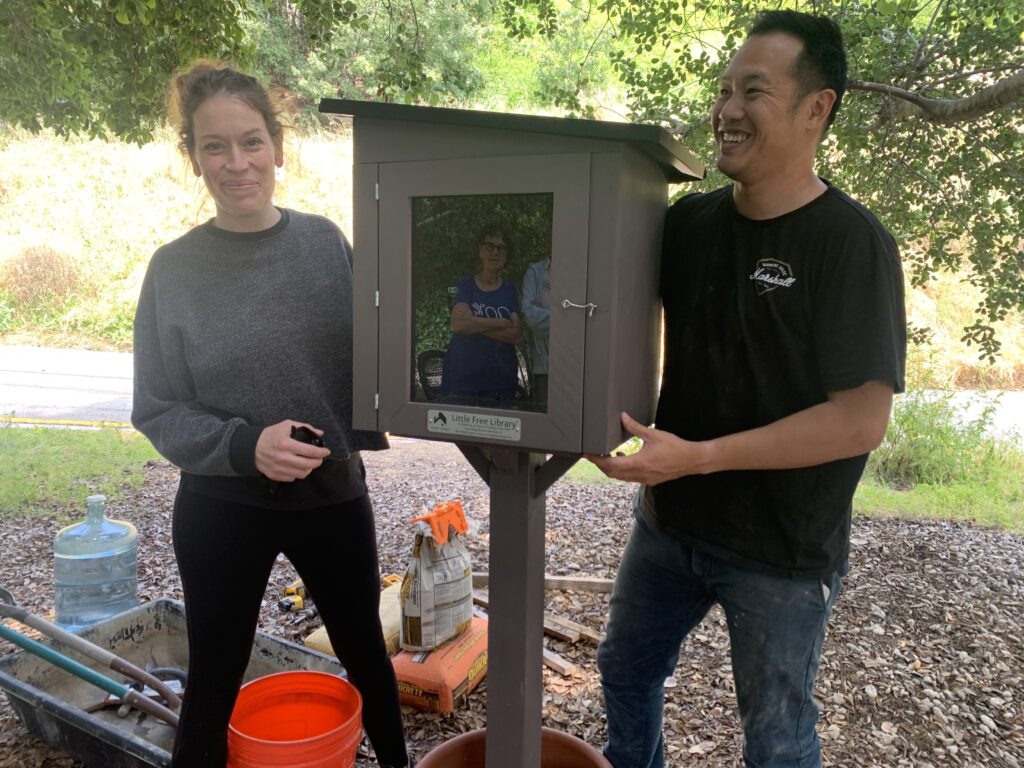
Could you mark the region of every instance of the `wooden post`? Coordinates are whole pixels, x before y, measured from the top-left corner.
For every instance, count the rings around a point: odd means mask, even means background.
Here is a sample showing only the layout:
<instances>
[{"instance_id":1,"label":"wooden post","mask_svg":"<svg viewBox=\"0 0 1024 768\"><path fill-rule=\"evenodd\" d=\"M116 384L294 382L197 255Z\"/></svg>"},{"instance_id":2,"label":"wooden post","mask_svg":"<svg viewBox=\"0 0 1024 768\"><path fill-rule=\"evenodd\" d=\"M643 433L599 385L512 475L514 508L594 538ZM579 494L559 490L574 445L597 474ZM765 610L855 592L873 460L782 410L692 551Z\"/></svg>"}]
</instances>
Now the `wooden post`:
<instances>
[{"instance_id":1,"label":"wooden post","mask_svg":"<svg viewBox=\"0 0 1024 768\"><path fill-rule=\"evenodd\" d=\"M535 493L535 471L545 462L544 454L517 451L509 461L494 461L491 470L490 495L489 597L490 601L488 655L486 764L488 768L536 768L541 765L540 746L543 676L542 670L545 550L545 493Z\"/></svg>"}]
</instances>

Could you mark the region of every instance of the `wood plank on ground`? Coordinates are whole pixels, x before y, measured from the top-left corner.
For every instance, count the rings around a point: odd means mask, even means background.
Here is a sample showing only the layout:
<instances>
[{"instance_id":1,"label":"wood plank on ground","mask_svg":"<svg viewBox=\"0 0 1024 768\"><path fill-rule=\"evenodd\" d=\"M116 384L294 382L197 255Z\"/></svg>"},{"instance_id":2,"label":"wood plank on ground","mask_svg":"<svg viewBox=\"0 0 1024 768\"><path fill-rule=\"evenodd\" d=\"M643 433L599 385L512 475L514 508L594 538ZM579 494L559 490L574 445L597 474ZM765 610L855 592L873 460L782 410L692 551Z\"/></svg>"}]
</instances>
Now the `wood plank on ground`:
<instances>
[{"instance_id":1,"label":"wood plank on ground","mask_svg":"<svg viewBox=\"0 0 1024 768\"><path fill-rule=\"evenodd\" d=\"M545 589L571 591L581 591L601 593L610 593L614 583L612 579L600 577L578 576L545 575ZM474 587L488 587L489 573L473 573L472 582Z\"/></svg>"},{"instance_id":2,"label":"wood plank on ground","mask_svg":"<svg viewBox=\"0 0 1024 768\"><path fill-rule=\"evenodd\" d=\"M575 664L565 659L549 649L544 648L542 658L544 665L565 676L570 676L574 674L576 670Z\"/></svg>"},{"instance_id":3,"label":"wood plank on ground","mask_svg":"<svg viewBox=\"0 0 1024 768\"><path fill-rule=\"evenodd\" d=\"M603 637L600 632L589 626L574 621L559 614L552 614L548 613L546 616L550 621L576 633L578 638L586 640L595 645L599 644Z\"/></svg>"},{"instance_id":4,"label":"wood plank on ground","mask_svg":"<svg viewBox=\"0 0 1024 768\"><path fill-rule=\"evenodd\" d=\"M557 622L551 614L545 613L543 625L545 633L558 639L573 643L578 642L581 636L579 632L570 628L559 622Z\"/></svg>"},{"instance_id":5,"label":"wood plank on ground","mask_svg":"<svg viewBox=\"0 0 1024 768\"><path fill-rule=\"evenodd\" d=\"M559 616L545 612L544 617L544 632L552 637L569 642L578 642L583 634L575 627L583 625L570 626L570 621ZM472 589L472 597L474 604L485 609L489 609L489 596L486 590L480 589ZM589 628L583 627L584 630L590 631Z\"/></svg>"}]
</instances>

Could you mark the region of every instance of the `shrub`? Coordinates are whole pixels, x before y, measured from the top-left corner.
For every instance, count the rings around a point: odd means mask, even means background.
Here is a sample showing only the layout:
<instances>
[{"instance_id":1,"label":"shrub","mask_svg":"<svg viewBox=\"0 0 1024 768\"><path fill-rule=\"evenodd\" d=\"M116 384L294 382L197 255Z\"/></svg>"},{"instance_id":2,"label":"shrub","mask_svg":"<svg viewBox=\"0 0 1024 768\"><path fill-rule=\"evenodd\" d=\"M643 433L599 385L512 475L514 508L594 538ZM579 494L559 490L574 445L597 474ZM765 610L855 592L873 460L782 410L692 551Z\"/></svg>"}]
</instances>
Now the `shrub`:
<instances>
[{"instance_id":1,"label":"shrub","mask_svg":"<svg viewBox=\"0 0 1024 768\"><path fill-rule=\"evenodd\" d=\"M135 303L118 302L105 304L101 307L95 308L94 312L77 320L73 329L87 338L99 340L117 349L130 350L132 345L135 308Z\"/></svg>"},{"instance_id":2,"label":"shrub","mask_svg":"<svg viewBox=\"0 0 1024 768\"><path fill-rule=\"evenodd\" d=\"M0 333L5 333L13 329L15 325L16 313L11 301L0 292Z\"/></svg>"},{"instance_id":3,"label":"shrub","mask_svg":"<svg viewBox=\"0 0 1024 768\"><path fill-rule=\"evenodd\" d=\"M988 402L977 418L969 418L966 405L957 405L951 393L930 393L918 391L906 394L898 400L884 440L870 456L867 469L869 474L890 487L908 489L920 484L945 485L970 480L983 481L999 466L1001 451L1000 443L988 434L995 406Z\"/></svg>"},{"instance_id":4,"label":"shrub","mask_svg":"<svg viewBox=\"0 0 1024 768\"><path fill-rule=\"evenodd\" d=\"M52 311L58 309L82 288L84 281L77 263L70 257L47 246L26 247L14 257L0 264L0 290L17 309L24 312Z\"/></svg>"}]
</instances>

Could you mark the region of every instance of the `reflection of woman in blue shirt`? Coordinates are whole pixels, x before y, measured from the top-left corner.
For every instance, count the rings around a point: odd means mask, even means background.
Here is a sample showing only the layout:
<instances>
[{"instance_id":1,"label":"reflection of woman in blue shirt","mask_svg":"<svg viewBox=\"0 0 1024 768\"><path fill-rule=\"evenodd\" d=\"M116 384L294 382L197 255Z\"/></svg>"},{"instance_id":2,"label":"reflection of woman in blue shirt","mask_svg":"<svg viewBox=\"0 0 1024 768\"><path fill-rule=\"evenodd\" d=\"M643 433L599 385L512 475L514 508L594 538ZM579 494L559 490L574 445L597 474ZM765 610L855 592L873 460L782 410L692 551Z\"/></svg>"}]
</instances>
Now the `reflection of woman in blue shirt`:
<instances>
[{"instance_id":1,"label":"reflection of woman in blue shirt","mask_svg":"<svg viewBox=\"0 0 1024 768\"><path fill-rule=\"evenodd\" d=\"M441 388L442 394L450 399L467 400L512 400L517 392L518 374L516 346L522 343L519 302L515 287L500 276L507 262L511 241L502 226L489 224L481 232L478 242L478 252L482 267L475 275L460 278L451 318L452 337L445 357Z\"/></svg>"}]
</instances>

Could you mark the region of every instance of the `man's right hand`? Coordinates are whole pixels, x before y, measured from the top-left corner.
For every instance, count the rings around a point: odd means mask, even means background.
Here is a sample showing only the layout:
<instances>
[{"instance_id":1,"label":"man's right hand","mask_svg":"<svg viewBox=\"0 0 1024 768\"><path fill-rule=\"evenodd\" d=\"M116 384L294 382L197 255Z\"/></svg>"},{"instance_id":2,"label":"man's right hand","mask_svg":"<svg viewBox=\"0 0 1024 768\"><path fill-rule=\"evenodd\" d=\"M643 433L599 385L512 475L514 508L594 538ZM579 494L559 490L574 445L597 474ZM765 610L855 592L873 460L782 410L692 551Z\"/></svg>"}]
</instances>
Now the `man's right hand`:
<instances>
[{"instance_id":1,"label":"man's right hand","mask_svg":"<svg viewBox=\"0 0 1024 768\"><path fill-rule=\"evenodd\" d=\"M324 433L311 425L290 420L285 420L264 429L257 441L255 453L256 468L271 481L288 482L306 478L313 470L319 467L330 453L329 449L296 440L290 436L292 426L304 426L314 431L320 437Z\"/></svg>"},{"instance_id":2,"label":"man's right hand","mask_svg":"<svg viewBox=\"0 0 1024 768\"><path fill-rule=\"evenodd\" d=\"M705 469L706 453L706 444L684 440L669 432L645 426L624 412L621 415L621 422L626 432L643 440L643 446L639 452L626 456L621 455L609 456L584 455L607 476L614 479L641 483L647 485L656 485L685 475L702 473Z\"/></svg>"}]
</instances>

